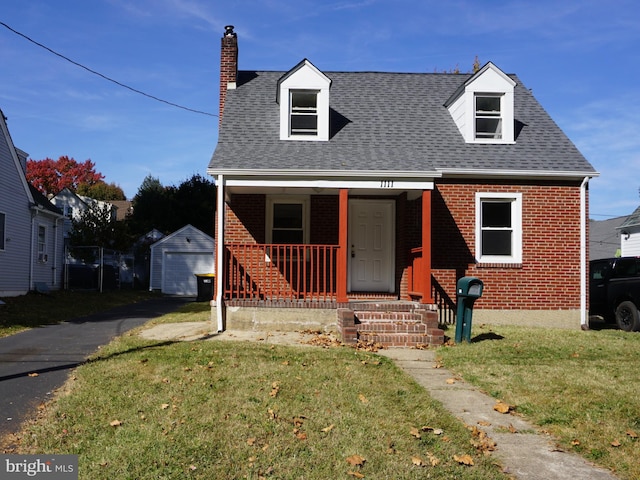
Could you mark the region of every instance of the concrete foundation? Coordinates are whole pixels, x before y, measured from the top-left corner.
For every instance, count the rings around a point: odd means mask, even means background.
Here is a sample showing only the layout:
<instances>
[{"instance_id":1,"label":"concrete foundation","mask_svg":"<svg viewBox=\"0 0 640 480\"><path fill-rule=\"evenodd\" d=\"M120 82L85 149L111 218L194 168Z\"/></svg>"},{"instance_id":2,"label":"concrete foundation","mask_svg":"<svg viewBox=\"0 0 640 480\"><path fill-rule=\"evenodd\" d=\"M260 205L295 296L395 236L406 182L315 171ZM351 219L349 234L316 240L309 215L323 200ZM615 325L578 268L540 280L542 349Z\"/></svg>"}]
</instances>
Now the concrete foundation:
<instances>
[{"instance_id":1,"label":"concrete foundation","mask_svg":"<svg viewBox=\"0 0 640 480\"><path fill-rule=\"evenodd\" d=\"M251 330L274 331L292 331L319 330L325 332L335 332L337 324L337 314L335 309L295 308L246 307L226 307L226 315L225 330ZM212 314L215 318L215 309L212 309Z\"/></svg>"},{"instance_id":2,"label":"concrete foundation","mask_svg":"<svg viewBox=\"0 0 640 480\"><path fill-rule=\"evenodd\" d=\"M552 328L580 329L581 325L581 319L580 310L493 310L473 309L472 321L473 325L484 324L526 326Z\"/></svg>"}]
</instances>

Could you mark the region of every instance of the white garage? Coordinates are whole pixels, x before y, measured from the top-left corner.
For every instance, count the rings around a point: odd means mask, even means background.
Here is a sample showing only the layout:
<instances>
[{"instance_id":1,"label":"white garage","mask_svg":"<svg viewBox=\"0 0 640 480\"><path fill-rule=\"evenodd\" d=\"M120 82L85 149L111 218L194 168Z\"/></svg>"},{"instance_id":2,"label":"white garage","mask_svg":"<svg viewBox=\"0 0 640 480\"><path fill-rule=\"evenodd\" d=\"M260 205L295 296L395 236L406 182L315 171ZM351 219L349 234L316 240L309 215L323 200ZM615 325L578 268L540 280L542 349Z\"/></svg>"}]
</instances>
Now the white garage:
<instances>
[{"instance_id":1,"label":"white garage","mask_svg":"<svg viewBox=\"0 0 640 480\"><path fill-rule=\"evenodd\" d=\"M191 225L188 225L151 245L150 290L159 290L163 293L172 295L197 296L198 288L196 274L209 274L214 273L215 264L214 251L214 242L213 238Z\"/></svg>"}]
</instances>

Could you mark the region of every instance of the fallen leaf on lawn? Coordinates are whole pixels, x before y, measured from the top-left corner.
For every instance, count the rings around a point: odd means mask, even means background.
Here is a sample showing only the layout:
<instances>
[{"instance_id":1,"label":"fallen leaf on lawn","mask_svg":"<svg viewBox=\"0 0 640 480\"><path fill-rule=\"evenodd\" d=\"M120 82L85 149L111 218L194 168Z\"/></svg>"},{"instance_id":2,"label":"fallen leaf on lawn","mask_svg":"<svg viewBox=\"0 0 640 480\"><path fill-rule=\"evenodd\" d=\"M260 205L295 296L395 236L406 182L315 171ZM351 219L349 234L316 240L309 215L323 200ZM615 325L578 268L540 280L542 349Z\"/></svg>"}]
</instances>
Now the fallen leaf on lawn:
<instances>
[{"instance_id":1,"label":"fallen leaf on lawn","mask_svg":"<svg viewBox=\"0 0 640 480\"><path fill-rule=\"evenodd\" d=\"M481 421L476 422L479 424L477 425L484 426L491 426L491 422L481 420Z\"/></svg>"},{"instance_id":2,"label":"fallen leaf on lawn","mask_svg":"<svg viewBox=\"0 0 640 480\"><path fill-rule=\"evenodd\" d=\"M433 467L437 466L439 463L439 459L430 453L427 453L428 457L429 457L429 461Z\"/></svg>"},{"instance_id":3,"label":"fallen leaf on lawn","mask_svg":"<svg viewBox=\"0 0 640 480\"><path fill-rule=\"evenodd\" d=\"M572 356L570 357L577 358L580 356L578 352L574 352L570 355Z\"/></svg>"},{"instance_id":4,"label":"fallen leaf on lawn","mask_svg":"<svg viewBox=\"0 0 640 480\"><path fill-rule=\"evenodd\" d=\"M307 438L307 434L304 432L298 432L297 434L296 432L296 437L300 440L306 440Z\"/></svg>"},{"instance_id":5,"label":"fallen leaf on lawn","mask_svg":"<svg viewBox=\"0 0 640 480\"><path fill-rule=\"evenodd\" d=\"M416 438L419 439L421 438L421 435L418 429L414 427L412 427L410 431L410 434Z\"/></svg>"},{"instance_id":6,"label":"fallen leaf on lawn","mask_svg":"<svg viewBox=\"0 0 640 480\"><path fill-rule=\"evenodd\" d=\"M368 403L368 399L362 394L359 394L358 397L360 401L364 404L366 404Z\"/></svg>"},{"instance_id":7,"label":"fallen leaf on lawn","mask_svg":"<svg viewBox=\"0 0 640 480\"><path fill-rule=\"evenodd\" d=\"M363 466L366 461L367 460L363 457L359 455L355 454L350 456L346 458L346 461L353 466Z\"/></svg>"},{"instance_id":8,"label":"fallen leaf on lawn","mask_svg":"<svg viewBox=\"0 0 640 480\"><path fill-rule=\"evenodd\" d=\"M631 438L637 439L638 438L638 434L635 432L631 430L627 430L625 434Z\"/></svg>"},{"instance_id":9,"label":"fallen leaf on lawn","mask_svg":"<svg viewBox=\"0 0 640 480\"><path fill-rule=\"evenodd\" d=\"M469 466L473 466L474 462L471 456L467 454L459 456L458 455L454 455L454 460L460 464L466 465Z\"/></svg>"},{"instance_id":10,"label":"fallen leaf on lawn","mask_svg":"<svg viewBox=\"0 0 640 480\"><path fill-rule=\"evenodd\" d=\"M356 478L363 479L361 478L365 478L365 475L359 472L355 471L348 471L347 474Z\"/></svg>"},{"instance_id":11,"label":"fallen leaf on lawn","mask_svg":"<svg viewBox=\"0 0 640 480\"><path fill-rule=\"evenodd\" d=\"M39 375L40 374L33 372L35 373L29 373L28 376L31 377L38 377Z\"/></svg>"},{"instance_id":12,"label":"fallen leaf on lawn","mask_svg":"<svg viewBox=\"0 0 640 480\"><path fill-rule=\"evenodd\" d=\"M256 441L256 438L254 437L247 439L247 445L251 446L255 445Z\"/></svg>"},{"instance_id":13,"label":"fallen leaf on lawn","mask_svg":"<svg viewBox=\"0 0 640 480\"><path fill-rule=\"evenodd\" d=\"M116 419L110 422L110 426L117 427L122 425L122 423L121 421Z\"/></svg>"},{"instance_id":14,"label":"fallen leaf on lawn","mask_svg":"<svg viewBox=\"0 0 640 480\"><path fill-rule=\"evenodd\" d=\"M190 465L189 469L192 471L198 470L196 469L198 468L194 465Z\"/></svg>"},{"instance_id":15,"label":"fallen leaf on lawn","mask_svg":"<svg viewBox=\"0 0 640 480\"><path fill-rule=\"evenodd\" d=\"M496 411L503 414L506 414L510 412L512 408L510 405L501 401L497 401L493 408Z\"/></svg>"},{"instance_id":16,"label":"fallen leaf on lawn","mask_svg":"<svg viewBox=\"0 0 640 480\"><path fill-rule=\"evenodd\" d=\"M570 443L574 446L577 446L581 444L579 440L575 439Z\"/></svg>"},{"instance_id":17,"label":"fallen leaf on lawn","mask_svg":"<svg viewBox=\"0 0 640 480\"><path fill-rule=\"evenodd\" d=\"M611 446L614 447L620 447L621 445L621 444L619 440L615 440L611 442Z\"/></svg>"},{"instance_id":18,"label":"fallen leaf on lawn","mask_svg":"<svg viewBox=\"0 0 640 480\"><path fill-rule=\"evenodd\" d=\"M453 378L448 378L446 381L447 384L453 384L457 381Z\"/></svg>"},{"instance_id":19,"label":"fallen leaf on lawn","mask_svg":"<svg viewBox=\"0 0 640 480\"><path fill-rule=\"evenodd\" d=\"M288 366L290 363L288 360L286 360L282 362L282 365Z\"/></svg>"},{"instance_id":20,"label":"fallen leaf on lawn","mask_svg":"<svg viewBox=\"0 0 640 480\"><path fill-rule=\"evenodd\" d=\"M280 387L278 382L273 382L272 385L272 389L269 395L275 398L278 394Z\"/></svg>"},{"instance_id":21,"label":"fallen leaf on lawn","mask_svg":"<svg viewBox=\"0 0 640 480\"><path fill-rule=\"evenodd\" d=\"M413 465L420 466L425 466L424 462L423 461L420 457L414 456L413 455L412 460Z\"/></svg>"},{"instance_id":22,"label":"fallen leaf on lawn","mask_svg":"<svg viewBox=\"0 0 640 480\"><path fill-rule=\"evenodd\" d=\"M517 429L510 423L508 429L510 433L518 433Z\"/></svg>"},{"instance_id":23,"label":"fallen leaf on lawn","mask_svg":"<svg viewBox=\"0 0 640 480\"><path fill-rule=\"evenodd\" d=\"M425 432L431 431L434 435L441 435L443 434L443 430L439 428L435 428L428 426L424 426L420 429Z\"/></svg>"},{"instance_id":24,"label":"fallen leaf on lawn","mask_svg":"<svg viewBox=\"0 0 640 480\"><path fill-rule=\"evenodd\" d=\"M270 407L268 410L269 418L273 420L276 420L278 416L276 412L272 409Z\"/></svg>"},{"instance_id":25,"label":"fallen leaf on lawn","mask_svg":"<svg viewBox=\"0 0 640 480\"><path fill-rule=\"evenodd\" d=\"M334 424L332 424L327 427L323 428L321 431L325 433L327 433L331 431L334 427Z\"/></svg>"},{"instance_id":26,"label":"fallen leaf on lawn","mask_svg":"<svg viewBox=\"0 0 640 480\"><path fill-rule=\"evenodd\" d=\"M169 408L171 406L167 403L165 403L161 405L161 409L165 410Z\"/></svg>"}]
</instances>

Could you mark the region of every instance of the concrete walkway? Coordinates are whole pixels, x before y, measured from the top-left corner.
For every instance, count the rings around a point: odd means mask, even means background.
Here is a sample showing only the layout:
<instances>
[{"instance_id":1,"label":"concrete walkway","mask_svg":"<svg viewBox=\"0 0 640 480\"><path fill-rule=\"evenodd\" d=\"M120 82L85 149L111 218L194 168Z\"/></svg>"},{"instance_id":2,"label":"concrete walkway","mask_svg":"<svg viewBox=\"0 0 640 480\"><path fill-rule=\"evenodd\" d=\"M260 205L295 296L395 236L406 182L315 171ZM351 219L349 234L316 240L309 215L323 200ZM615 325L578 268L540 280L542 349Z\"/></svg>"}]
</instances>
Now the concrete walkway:
<instances>
[{"instance_id":1,"label":"concrete walkway","mask_svg":"<svg viewBox=\"0 0 640 480\"><path fill-rule=\"evenodd\" d=\"M434 351L426 350L393 348L377 352L389 358L410 375L449 411L468 426L475 426L486 433L497 445L492 454L504 468L504 472L520 480L616 480L615 476L608 471L592 464L577 455L562 451L557 448L552 438L539 432L537 428L515 415L498 413L494 408L496 400L482 393L436 364ZM220 334L209 335L212 325L207 322L159 325L140 332L144 338L159 340L178 340L187 341L209 339L216 341L256 341L268 344L278 344L304 346L314 335L292 332L226 331Z\"/></svg>"}]
</instances>

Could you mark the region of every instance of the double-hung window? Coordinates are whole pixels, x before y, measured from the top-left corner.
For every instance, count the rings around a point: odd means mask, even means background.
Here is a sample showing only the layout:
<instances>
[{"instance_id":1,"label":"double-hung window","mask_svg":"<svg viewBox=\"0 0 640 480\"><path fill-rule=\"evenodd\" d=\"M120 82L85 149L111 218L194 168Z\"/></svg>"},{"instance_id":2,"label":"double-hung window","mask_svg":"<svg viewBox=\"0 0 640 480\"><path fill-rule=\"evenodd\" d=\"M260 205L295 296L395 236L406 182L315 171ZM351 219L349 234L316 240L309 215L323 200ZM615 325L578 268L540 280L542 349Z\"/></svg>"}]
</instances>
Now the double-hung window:
<instances>
[{"instance_id":1,"label":"double-hung window","mask_svg":"<svg viewBox=\"0 0 640 480\"><path fill-rule=\"evenodd\" d=\"M305 197L269 197L267 204L267 242L277 244L303 244L308 243L308 226L309 222L308 207L308 199Z\"/></svg>"},{"instance_id":2,"label":"double-hung window","mask_svg":"<svg viewBox=\"0 0 640 480\"><path fill-rule=\"evenodd\" d=\"M490 140L498 140L502 139L503 119L502 121L501 95L481 94L476 94L474 98L475 100L475 138L479 140L487 139Z\"/></svg>"},{"instance_id":3,"label":"double-hung window","mask_svg":"<svg viewBox=\"0 0 640 480\"><path fill-rule=\"evenodd\" d=\"M290 90L290 136L318 136L318 91L312 90Z\"/></svg>"},{"instance_id":4,"label":"double-hung window","mask_svg":"<svg viewBox=\"0 0 640 480\"><path fill-rule=\"evenodd\" d=\"M5 244L6 224L6 216L4 213L0 212L0 250L4 250L5 248Z\"/></svg>"},{"instance_id":5,"label":"double-hung window","mask_svg":"<svg viewBox=\"0 0 640 480\"><path fill-rule=\"evenodd\" d=\"M481 263L522 263L522 201L521 194L487 193L476 193L476 258Z\"/></svg>"},{"instance_id":6,"label":"double-hung window","mask_svg":"<svg viewBox=\"0 0 640 480\"><path fill-rule=\"evenodd\" d=\"M48 262L48 257L46 251L46 227L41 225L38 228L38 261L44 263Z\"/></svg>"}]
</instances>

